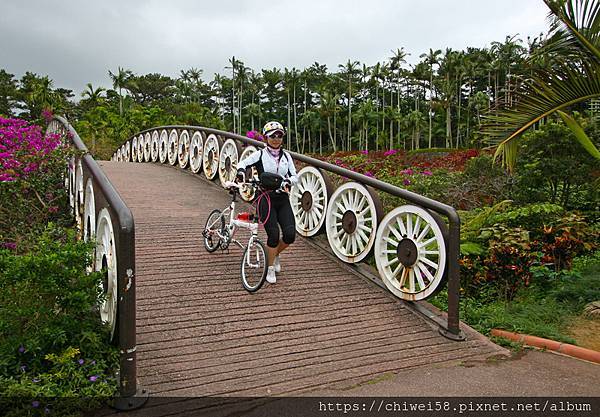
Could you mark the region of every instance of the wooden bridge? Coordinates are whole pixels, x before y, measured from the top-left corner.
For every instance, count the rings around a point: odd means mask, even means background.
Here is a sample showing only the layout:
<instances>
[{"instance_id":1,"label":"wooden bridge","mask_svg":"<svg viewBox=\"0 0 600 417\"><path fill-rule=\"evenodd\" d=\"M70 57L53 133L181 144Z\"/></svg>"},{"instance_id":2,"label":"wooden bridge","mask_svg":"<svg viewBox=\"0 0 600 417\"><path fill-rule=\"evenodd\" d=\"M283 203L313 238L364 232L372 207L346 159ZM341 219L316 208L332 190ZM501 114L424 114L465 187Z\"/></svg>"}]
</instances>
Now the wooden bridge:
<instances>
[{"instance_id":1,"label":"wooden bridge","mask_svg":"<svg viewBox=\"0 0 600 417\"><path fill-rule=\"evenodd\" d=\"M282 270L275 285L267 284L254 295L244 291L240 277L241 250L232 245L228 250L209 254L204 250L201 233L211 209L227 207L230 196L213 180L234 176L238 160L254 148L248 142L243 152L239 143L249 139L205 128L167 127L143 132L119 148L112 161L96 163L89 154L71 161L66 182L75 216L84 239L96 238L95 269L107 271L104 286L107 296L101 308L101 317L115 328L121 350L120 409L134 408L141 391L152 398L136 415L169 415L171 408L165 398L210 398L309 395L332 389L344 389L396 371L499 353L498 347L458 322L458 217L452 208L370 178L296 154L293 158L311 164L299 172L300 180L291 197L298 230L298 240L282 255ZM440 288L449 275L447 325L420 303ZM377 193L366 184L415 203L392 209L385 217ZM87 151L77 134L63 118L55 118L48 130L68 134L78 150ZM333 187L324 170L355 180ZM378 269L357 264L373 251ZM448 215L450 230L437 214L433 211Z\"/></svg>"},{"instance_id":2,"label":"wooden bridge","mask_svg":"<svg viewBox=\"0 0 600 417\"><path fill-rule=\"evenodd\" d=\"M139 383L156 396L246 396L289 395L330 386L346 387L388 372L487 354L494 350L493 346L478 339L456 342L444 338L430 324L372 282L344 265L332 255L301 238L282 255L282 271L276 284L267 286L254 294L247 293L241 285L239 269L240 248L208 255L202 246L201 232L208 213L215 207L226 207L230 198L220 187L201 178L164 165L102 162L101 166L133 212L136 227L137 313L138 371Z\"/></svg>"}]
</instances>

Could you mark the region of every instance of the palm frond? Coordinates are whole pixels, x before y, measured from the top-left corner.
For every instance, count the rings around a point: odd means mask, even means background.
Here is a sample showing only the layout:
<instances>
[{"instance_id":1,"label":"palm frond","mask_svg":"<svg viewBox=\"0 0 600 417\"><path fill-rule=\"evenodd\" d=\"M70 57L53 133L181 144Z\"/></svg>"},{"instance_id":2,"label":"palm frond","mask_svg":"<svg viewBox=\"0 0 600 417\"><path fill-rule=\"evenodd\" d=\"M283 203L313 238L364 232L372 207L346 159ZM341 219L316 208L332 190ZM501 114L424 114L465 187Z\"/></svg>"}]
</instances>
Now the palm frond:
<instances>
[{"instance_id":1,"label":"palm frond","mask_svg":"<svg viewBox=\"0 0 600 417\"><path fill-rule=\"evenodd\" d=\"M578 142L582 145L585 150L597 159L600 159L600 151L596 147L592 141L578 123L573 118L573 117L566 113L558 110L557 114L558 113L564 122L570 129L573 133Z\"/></svg>"},{"instance_id":2,"label":"palm frond","mask_svg":"<svg viewBox=\"0 0 600 417\"><path fill-rule=\"evenodd\" d=\"M570 1L560 0L543 0L551 11L551 16L556 17L551 27L552 32L562 32L567 34L582 45L596 60L600 60L600 3L596 0L574 0Z\"/></svg>"},{"instance_id":3,"label":"palm frond","mask_svg":"<svg viewBox=\"0 0 600 417\"><path fill-rule=\"evenodd\" d=\"M498 145L496 156L503 155L503 163L512 169L516 155L516 146L511 145L526 130L545 117L557 111L590 99L600 97L600 72L596 63L585 59L582 63L570 62L559 63L549 71L540 70L530 79L523 83L513 97L517 104L512 107L500 110L496 114L494 110L484 116L483 132L490 144Z\"/></svg>"}]
</instances>

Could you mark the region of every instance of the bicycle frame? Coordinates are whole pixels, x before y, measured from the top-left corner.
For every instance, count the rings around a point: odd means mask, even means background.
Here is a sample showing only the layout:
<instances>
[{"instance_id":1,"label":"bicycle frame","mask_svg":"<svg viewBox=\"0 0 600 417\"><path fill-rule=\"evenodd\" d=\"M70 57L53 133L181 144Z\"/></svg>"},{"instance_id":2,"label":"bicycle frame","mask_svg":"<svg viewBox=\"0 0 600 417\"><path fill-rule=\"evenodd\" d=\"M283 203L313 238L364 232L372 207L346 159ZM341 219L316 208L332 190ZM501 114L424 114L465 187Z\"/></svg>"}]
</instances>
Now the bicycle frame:
<instances>
[{"instance_id":1,"label":"bicycle frame","mask_svg":"<svg viewBox=\"0 0 600 417\"><path fill-rule=\"evenodd\" d=\"M242 221L235 218L236 214L235 210L237 198L236 198L237 194L234 192L230 205L222 210L222 217L226 219L229 217L229 221L225 223L225 227L228 232L228 236L223 236L218 230L217 233L220 238L228 244L232 242L239 246L240 248L245 249L244 245L234 238L235 233L238 228L250 229L251 235L248 241L247 246L251 244L254 239L258 237L258 222L249 221ZM213 227L214 223L209 226ZM218 218L215 223L220 220Z\"/></svg>"}]
</instances>

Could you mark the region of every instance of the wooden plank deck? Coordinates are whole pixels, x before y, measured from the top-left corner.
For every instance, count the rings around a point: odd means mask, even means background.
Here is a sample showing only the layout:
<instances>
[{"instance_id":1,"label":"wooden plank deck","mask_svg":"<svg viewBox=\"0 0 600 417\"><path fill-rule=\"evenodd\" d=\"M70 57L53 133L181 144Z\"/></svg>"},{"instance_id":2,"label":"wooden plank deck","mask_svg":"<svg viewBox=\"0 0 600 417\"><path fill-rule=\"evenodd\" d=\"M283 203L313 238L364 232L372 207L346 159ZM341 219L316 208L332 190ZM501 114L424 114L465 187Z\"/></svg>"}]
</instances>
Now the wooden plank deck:
<instances>
[{"instance_id":1,"label":"wooden plank deck","mask_svg":"<svg viewBox=\"0 0 600 417\"><path fill-rule=\"evenodd\" d=\"M228 194L202 177L157 164L102 162L102 167L133 213L136 231L137 321L137 351L139 384L150 391L151 397L260 396L297 395L329 387L346 387L388 372L491 354L496 348L478 337L458 343L445 339L427 323L386 292L343 265L329 254L318 249L301 237L282 256L282 270L275 285L266 284L258 293L250 294L243 289L239 275L240 248L234 247L228 252L206 253L201 242L201 231L210 209L225 207L229 202Z\"/></svg>"}]
</instances>

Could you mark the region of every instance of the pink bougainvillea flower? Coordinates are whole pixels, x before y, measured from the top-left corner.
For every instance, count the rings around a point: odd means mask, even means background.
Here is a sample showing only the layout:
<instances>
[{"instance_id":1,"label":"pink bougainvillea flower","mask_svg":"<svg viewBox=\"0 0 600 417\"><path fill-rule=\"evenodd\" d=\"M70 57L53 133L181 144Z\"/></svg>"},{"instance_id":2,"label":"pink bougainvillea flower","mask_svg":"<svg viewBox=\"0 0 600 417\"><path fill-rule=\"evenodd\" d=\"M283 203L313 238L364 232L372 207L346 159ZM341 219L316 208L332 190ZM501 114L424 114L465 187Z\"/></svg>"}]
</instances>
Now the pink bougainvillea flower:
<instances>
[{"instance_id":1,"label":"pink bougainvillea flower","mask_svg":"<svg viewBox=\"0 0 600 417\"><path fill-rule=\"evenodd\" d=\"M367 155L369 153L368 150L362 150L361 152L360 150L361 154Z\"/></svg>"},{"instance_id":2,"label":"pink bougainvillea flower","mask_svg":"<svg viewBox=\"0 0 600 417\"><path fill-rule=\"evenodd\" d=\"M385 152L384 151L384 156L388 156L396 154L398 151L396 149L392 149L390 150L389 150Z\"/></svg>"},{"instance_id":3,"label":"pink bougainvillea flower","mask_svg":"<svg viewBox=\"0 0 600 417\"><path fill-rule=\"evenodd\" d=\"M433 173L431 171L427 170L426 170L422 172L422 175L429 176L433 175Z\"/></svg>"},{"instance_id":4,"label":"pink bougainvillea flower","mask_svg":"<svg viewBox=\"0 0 600 417\"><path fill-rule=\"evenodd\" d=\"M410 168L400 171L401 174L407 175L411 175L415 172Z\"/></svg>"},{"instance_id":5,"label":"pink bougainvillea flower","mask_svg":"<svg viewBox=\"0 0 600 417\"><path fill-rule=\"evenodd\" d=\"M249 138L254 139L256 135L257 132L255 131L247 131L246 136Z\"/></svg>"},{"instance_id":6,"label":"pink bougainvillea flower","mask_svg":"<svg viewBox=\"0 0 600 417\"><path fill-rule=\"evenodd\" d=\"M368 171L364 174L369 177L374 177L374 175L369 171Z\"/></svg>"}]
</instances>

